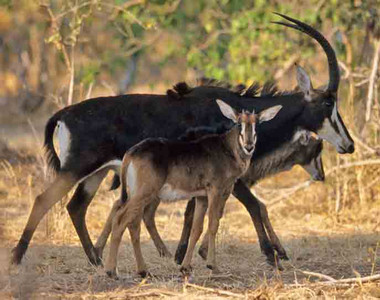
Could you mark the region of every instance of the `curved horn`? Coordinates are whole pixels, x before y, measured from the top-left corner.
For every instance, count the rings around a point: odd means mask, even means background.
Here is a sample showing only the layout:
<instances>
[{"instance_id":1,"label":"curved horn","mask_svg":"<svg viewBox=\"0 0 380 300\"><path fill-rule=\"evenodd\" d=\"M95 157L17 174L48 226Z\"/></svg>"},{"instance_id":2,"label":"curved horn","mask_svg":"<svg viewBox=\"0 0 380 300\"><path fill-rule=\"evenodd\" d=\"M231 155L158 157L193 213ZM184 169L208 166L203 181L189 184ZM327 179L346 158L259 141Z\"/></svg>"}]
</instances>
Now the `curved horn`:
<instances>
[{"instance_id":1,"label":"curved horn","mask_svg":"<svg viewBox=\"0 0 380 300\"><path fill-rule=\"evenodd\" d=\"M328 90L335 92L338 90L340 78L339 69L336 56L334 51L330 44L322 34L315 29L311 27L311 26L300 21L279 13L274 13L278 15L291 22L296 24L296 25L283 22L271 22L295 29L304 33L305 33L317 41L321 46L325 52L328 60L329 70L329 79Z\"/></svg>"}]
</instances>

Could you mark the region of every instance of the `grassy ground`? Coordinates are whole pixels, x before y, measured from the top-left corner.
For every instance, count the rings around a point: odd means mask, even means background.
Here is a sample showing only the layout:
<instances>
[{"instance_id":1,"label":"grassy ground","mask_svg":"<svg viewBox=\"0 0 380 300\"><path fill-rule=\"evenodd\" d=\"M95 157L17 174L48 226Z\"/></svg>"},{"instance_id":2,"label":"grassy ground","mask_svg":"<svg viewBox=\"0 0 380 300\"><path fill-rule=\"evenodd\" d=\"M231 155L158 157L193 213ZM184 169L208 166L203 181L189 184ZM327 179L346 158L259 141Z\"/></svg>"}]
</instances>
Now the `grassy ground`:
<instances>
[{"instance_id":1,"label":"grassy ground","mask_svg":"<svg viewBox=\"0 0 380 300\"><path fill-rule=\"evenodd\" d=\"M327 184L316 183L281 198L282 188L293 186L309 179L300 168L262 182L254 191L267 200L271 219L291 259L283 264L285 270L281 272L276 271L265 263L264 257L260 252L252 223L245 209L232 197L228 202L218 236L217 257L223 272L220 276L212 276L200 257L196 256L194 260L194 276L192 284L184 283L179 276L179 269L172 259L160 259L144 227L142 234L143 252L153 277L147 280L142 280L134 274L135 265L132 248L126 233L120 252L119 268L120 280L116 281L106 277L102 268L96 268L88 264L65 208L66 199L56 205L41 222L21 267L9 266L10 251L19 238L36 195L43 190L49 179L44 180L44 167L36 147L14 151L2 145L1 153L0 182L0 298L38 299L43 298L110 298L161 297L218 299L223 298L295 298L380 298L380 282L322 285L323 278L303 273L308 271L326 275L335 279L357 278L380 273L380 213L380 206L368 194L366 203L345 205L337 216L334 212L334 190L329 182L334 174L327 178ZM161 204L157 216L159 231L173 254L180 235L185 203L180 202L172 204ZM93 239L98 236L113 202L118 196L118 192L107 192L111 178L107 179L88 210L87 223ZM277 198L276 204L270 205L272 198Z\"/></svg>"}]
</instances>

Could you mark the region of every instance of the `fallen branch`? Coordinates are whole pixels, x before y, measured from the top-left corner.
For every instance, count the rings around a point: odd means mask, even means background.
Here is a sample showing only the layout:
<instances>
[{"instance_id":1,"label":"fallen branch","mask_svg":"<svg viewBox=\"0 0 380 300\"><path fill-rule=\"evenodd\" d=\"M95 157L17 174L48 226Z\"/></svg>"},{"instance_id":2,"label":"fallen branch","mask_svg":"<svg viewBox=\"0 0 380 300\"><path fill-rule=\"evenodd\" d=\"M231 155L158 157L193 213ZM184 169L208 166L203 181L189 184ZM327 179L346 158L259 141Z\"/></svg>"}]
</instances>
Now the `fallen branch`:
<instances>
[{"instance_id":1,"label":"fallen branch","mask_svg":"<svg viewBox=\"0 0 380 300\"><path fill-rule=\"evenodd\" d=\"M379 63L380 49L380 40L377 40L375 44L375 50L372 68L371 73L369 79L368 93L367 96L366 113L365 120L368 122L370 118L374 92L374 89L376 78Z\"/></svg>"},{"instance_id":2,"label":"fallen branch","mask_svg":"<svg viewBox=\"0 0 380 300\"><path fill-rule=\"evenodd\" d=\"M231 292L223 290L221 290L210 288L205 287L194 284L188 283L186 283L186 287L190 287L203 291L219 294L220 295L233 297L238 298L246 298L244 295Z\"/></svg>"},{"instance_id":3,"label":"fallen branch","mask_svg":"<svg viewBox=\"0 0 380 300\"><path fill-rule=\"evenodd\" d=\"M320 278L325 279L330 282L336 282L336 279L333 278L327 275L319 273L313 272L308 271L298 270L299 271L306 275L312 276Z\"/></svg>"},{"instance_id":4,"label":"fallen branch","mask_svg":"<svg viewBox=\"0 0 380 300\"><path fill-rule=\"evenodd\" d=\"M331 280L314 283L311 284L314 285L335 286L346 286L350 284L358 283L360 284L375 281L380 280L380 274L373 275L364 277L349 278L336 280L333 278L329 276L317 273L309 272L307 273L315 274L311 276L321 277L320 278L324 277L331 278L329 279ZM301 284L295 283L297 284L292 284L286 285L284 286L288 288L299 287L310 286L310 284L311 283ZM306 271L300 271L304 273Z\"/></svg>"}]
</instances>

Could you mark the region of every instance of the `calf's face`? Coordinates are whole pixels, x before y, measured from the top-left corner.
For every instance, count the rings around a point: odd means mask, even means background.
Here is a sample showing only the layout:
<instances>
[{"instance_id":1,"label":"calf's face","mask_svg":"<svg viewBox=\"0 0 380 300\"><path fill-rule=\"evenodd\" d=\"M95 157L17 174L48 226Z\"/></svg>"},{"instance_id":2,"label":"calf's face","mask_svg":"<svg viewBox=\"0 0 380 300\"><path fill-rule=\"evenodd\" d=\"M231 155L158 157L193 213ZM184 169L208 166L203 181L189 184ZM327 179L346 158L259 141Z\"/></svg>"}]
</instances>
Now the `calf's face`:
<instances>
[{"instance_id":1,"label":"calf's face","mask_svg":"<svg viewBox=\"0 0 380 300\"><path fill-rule=\"evenodd\" d=\"M281 109L283 107L280 105L274 106L267 109L257 114L253 110L252 113L243 110L240 114L236 112L233 108L226 103L221 100L217 99L216 101L223 115L231 120L240 127L239 140L239 145L245 154L252 155L255 149L256 141L257 141L256 126L257 123L268 121L274 118Z\"/></svg>"}]
</instances>

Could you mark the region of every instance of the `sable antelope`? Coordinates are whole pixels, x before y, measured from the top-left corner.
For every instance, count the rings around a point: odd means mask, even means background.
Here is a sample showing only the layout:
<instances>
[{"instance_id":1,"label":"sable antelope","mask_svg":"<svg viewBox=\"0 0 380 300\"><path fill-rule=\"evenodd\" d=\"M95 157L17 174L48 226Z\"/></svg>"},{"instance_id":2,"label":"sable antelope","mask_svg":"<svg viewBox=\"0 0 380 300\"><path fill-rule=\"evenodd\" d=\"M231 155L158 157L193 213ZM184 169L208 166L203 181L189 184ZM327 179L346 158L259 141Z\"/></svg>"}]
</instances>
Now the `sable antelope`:
<instances>
[{"instance_id":1,"label":"sable antelope","mask_svg":"<svg viewBox=\"0 0 380 300\"><path fill-rule=\"evenodd\" d=\"M277 149L268 154L254 160L245 174L240 179L246 186L250 187L257 183L260 179L291 169L295 165L300 165L309 173L313 180L320 181L324 181L324 173L321 155L323 147L322 141L311 136L310 132L303 130L299 130L294 135L292 141L284 144ZM195 205L195 199L193 198L188 203L186 209L183 231L177 249L175 257L178 264L181 264L187 249L192 225ZM253 198L251 202L258 202L260 206L261 215L267 233L272 242L280 243L278 238L269 220L268 213L265 205L257 199ZM200 256L205 259L207 256L207 243L208 239L206 234L199 249ZM241 196L238 192L245 193L245 190L238 189L239 185L236 185L233 193L235 197ZM250 193L243 198L255 197Z\"/></svg>"},{"instance_id":2,"label":"sable antelope","mask_svg":"<svg viewBox=\"0 0 380 300\"><path fill-rule=\"evenodd\" d=\"M313 89L309 76L303 69L298 67L298 83L301 90L285 94L280 93L257 96L257 85L240 94L221 87L200 86L193 89L187 94L183 96L135 94L91 99L65 108L59 111L49 119L45 128L45 144L49 163L57 172L57 176L45 191L36 198L24 230L17 245L13 250L12 261L19 264L27 249L36 228L46 212L77 184L76 190L67 208L88 259L93 264L101 264L101 260L92 242L86 227L85 218L88 206L91 202L100 184L110 169L119 169L125 151L147 137L162 137L175 140L190 127L206 126L215 127L221 124L228 126L229 122L218 114L214 99L219 98L235 108L258 112L274 105L284 106L276 119L258 126L257 131L259 141L253 156L254 160L271 152L292 138L296 129L301 128L315 133L333 145L339 153L353 153L354 144L338 112L337 103L337 95L340 77L336 56L331 46L321 33L306 24L286 16L280 15L294 24L280 23L305 33L317 41L323 48L328 60L329 70L329 83L325 90ZM258 201L253 201L249 189L243 182L238 180L238 187L246 192L240 192L238 198L254 216L254 222L261 232L265 233L260 212L260 207ZM286 257L286 253L280 245L273 244L267 238L259 243L269 261L274 261L274 247L280 257ZM62 150L59 158L54 148L53 135L56 127L58 127Z\"/></svg>"},{"instance_id":3,"label":"sable antelope","mask_svg":"<svg viewBox=\"0 0 380 300\"><path fill-rule=\"evenodd\" d=\"M203 221L207 208L209 219L209 250L207 260L207 266L211 269L216 270L215 245L215 239L225 202L233 189L235 181L247 171L254 151L257 137L256 132L256 124L272 120L281 109L280 105L269 108L257 114L244 111L240 114L223 101L216 100L223 115L233 121L236 125L222 135L209 135L197 140L188 142L174 141L161 138L148 138L130 149L123 158L120 174L122 187L120 202L125 204L118 209L113 220L110 251L106 263L106 271L109 276L116 277L116 271L118 250L124 230L128 227L130 233L136 259L138 273L145 277L148 271L141 252L140 241L140 227L145 207L157 199L171 201L182 200L197 196L193 228L190 235L190 242L181 269L185 274L189 272L194 248L203 228ZM127 185L129 189L129 196L127 200Z\"/></svg>"}]
</instances>

